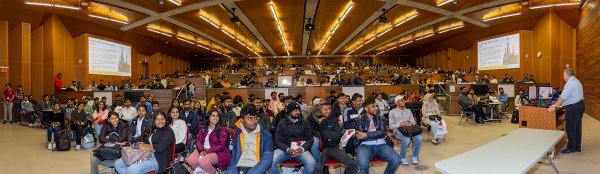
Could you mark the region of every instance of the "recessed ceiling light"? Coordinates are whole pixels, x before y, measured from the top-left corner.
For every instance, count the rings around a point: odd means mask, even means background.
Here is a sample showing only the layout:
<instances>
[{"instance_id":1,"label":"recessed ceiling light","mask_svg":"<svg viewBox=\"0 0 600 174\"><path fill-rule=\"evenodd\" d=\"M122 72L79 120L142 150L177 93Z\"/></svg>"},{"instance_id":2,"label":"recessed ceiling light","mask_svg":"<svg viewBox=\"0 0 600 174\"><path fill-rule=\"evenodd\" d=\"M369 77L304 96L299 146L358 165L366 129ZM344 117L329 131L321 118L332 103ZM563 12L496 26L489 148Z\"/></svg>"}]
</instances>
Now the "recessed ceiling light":
<instances>
[{"instance_id":1,"label":"recessed ceiling light","mask_svg":"<svg viewBox=\"0 0 600 174\"><path fill-rule=\"evenodd\" d=\"M82 2L81 5L83 6L87 6L89 4L86 2Z\"/></svg>"},{"instance_id":2,"label":"recessed ceiling light","mask_svg":"<svg viewBox=\"0 0 600 174\"><path fill-rule=\"evenodd\" d=\"M522 5L528 5L528 2L523 2Z\"/></svg>"},{"instance_id":3,"label":"recessed ceiling light","mask_svg":"<svg viewBox=\"0 0 600 174\"><path fill-rule=\"evenodd\" d=\"M166 42L164 43L169 43L167 42Z\"/></svg>"}]
</instances>

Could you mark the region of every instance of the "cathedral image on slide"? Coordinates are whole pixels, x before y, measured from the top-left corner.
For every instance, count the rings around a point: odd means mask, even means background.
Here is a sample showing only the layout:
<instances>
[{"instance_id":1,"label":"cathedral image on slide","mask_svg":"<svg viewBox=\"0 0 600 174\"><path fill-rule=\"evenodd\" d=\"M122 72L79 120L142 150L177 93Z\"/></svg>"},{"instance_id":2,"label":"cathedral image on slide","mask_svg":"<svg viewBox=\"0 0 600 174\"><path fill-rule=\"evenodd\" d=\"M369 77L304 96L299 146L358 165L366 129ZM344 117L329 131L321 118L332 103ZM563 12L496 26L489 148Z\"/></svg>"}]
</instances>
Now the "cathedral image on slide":
<instances>
[{"instance_id":1,"label":"cathedral image on slide","mask_svg":"<svg viewBox=\"0 0 600 174\"><path fill-rule=\"evenodd\" d=\"M519 64L519 53L515 52L515 48L513 47L516 45L512 45L512 50L510 47L509 43L509 38L507 38L507 42L506 47L504 50L503 59L503 65Z\"/></svg>"},{"instance_id":2,"label":"cathedral image on slide","mask_svg":"<svg viewBox=\"0 0 600 174\"><path fill-rule=\"evenodd\" d=\"M131 67L129 62L125 61L127 60L126 57L123 56L123 46L121 52L121 53L118 64L118 71L121 73L130 73L131 69L129 68Z\"/></svg>"}]
</instances>

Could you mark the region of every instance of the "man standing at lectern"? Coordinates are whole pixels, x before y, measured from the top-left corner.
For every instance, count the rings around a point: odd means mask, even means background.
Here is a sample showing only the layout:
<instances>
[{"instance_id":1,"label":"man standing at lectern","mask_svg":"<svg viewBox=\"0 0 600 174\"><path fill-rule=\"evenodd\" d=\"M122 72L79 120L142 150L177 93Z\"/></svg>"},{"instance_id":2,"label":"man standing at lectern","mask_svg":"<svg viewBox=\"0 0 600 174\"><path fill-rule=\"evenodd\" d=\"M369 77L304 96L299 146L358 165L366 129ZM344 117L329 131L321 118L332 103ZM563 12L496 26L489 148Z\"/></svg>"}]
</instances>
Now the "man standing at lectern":
<instances>
[{"instance_id":1,"label":"man standing at lectern","mask_svg":"<svg viewBox=\"0 0 600 174\"><path fill-rule=\"evenodd\" d=\"M566 68L563 73L563 78L566 82L564 89L560 96L555 105L551 105L548 111L552 112L556 110L556 106L564 106L566 109L565 120L566 118L566 132L568 136L568 141L567 148L560 153L566 153L581 152L582 124L582 117L585 110L585 106L583 102L583 90L581 82L574 76L574 72L571 68Z\"/></svg>"}]
</instances>

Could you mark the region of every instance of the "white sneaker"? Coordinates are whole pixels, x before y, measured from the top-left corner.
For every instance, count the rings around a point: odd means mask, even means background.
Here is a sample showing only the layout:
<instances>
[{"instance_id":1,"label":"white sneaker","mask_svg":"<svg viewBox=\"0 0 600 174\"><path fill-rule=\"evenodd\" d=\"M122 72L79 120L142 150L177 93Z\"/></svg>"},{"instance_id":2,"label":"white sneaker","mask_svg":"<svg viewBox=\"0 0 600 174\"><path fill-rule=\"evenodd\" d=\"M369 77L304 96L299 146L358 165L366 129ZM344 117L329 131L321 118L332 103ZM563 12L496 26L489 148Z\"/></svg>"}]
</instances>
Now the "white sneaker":
<instances>
[{"instance_id":1,"label":"white sneaker","mask_svg":"<svg viewBox=\"0 0 600 174\"><path fill-rule=\"evenodd\" d=\"M52 144L50 143L47 144L47 149L50 150L52 150Z\"/></svg>"},{"instance_id":2,"label":"white sneaker","mask_svg":"<svg viewBox=\"0 0 600 174\"><path fill-rule=\"evenodd\" d=\"M401 164L405 166L408 165L408 161L405 159L401 159Z\"/></svg>"},{"instance_id":3,"label":"white sneaker","mask_svg":"<svg viewBox=\"0 0 600 174\"><path fill-rule=\"evenodd\" d=\"M75 150L79 150L80 149L80 145L76 145Z\"/></svg>"},{"instance_id":4,"label":"white sneaker","mask_svg":"<svg viewBox=\"0 0 600 174\"><path fill-rule=\"evenodd\" d=\"M416 165L420 162L418 162L418 157L412 157L412 164Z\"/></svg>"},{"instance_id":5,"label":"white sneaker","mask_svg":"<svg viewBox=\"0 0 600 174\"><path fill-rule=\"evenodd\" d=\"M52 145L52 149L55 149L56 147L56 143L53 143Z\"/></svg>"}]
</instances>

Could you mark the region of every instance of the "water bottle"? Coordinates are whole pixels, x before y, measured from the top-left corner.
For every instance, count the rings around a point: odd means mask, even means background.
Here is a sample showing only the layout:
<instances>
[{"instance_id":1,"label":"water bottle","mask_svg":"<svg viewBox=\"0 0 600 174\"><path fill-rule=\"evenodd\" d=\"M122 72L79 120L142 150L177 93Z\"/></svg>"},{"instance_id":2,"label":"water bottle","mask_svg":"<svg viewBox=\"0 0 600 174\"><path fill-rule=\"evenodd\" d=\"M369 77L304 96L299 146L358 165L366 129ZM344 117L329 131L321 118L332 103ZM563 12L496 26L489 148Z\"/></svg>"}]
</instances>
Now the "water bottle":
<instances>
[{"instance_id":1,"label":"water bottle","mask_svg":"<svg viewBox=\"0 0 600 174\"><path fill-rule=\"evenodd\" d=\"M244 172L243 171L239 171L239 174L244 174Z\"/></svg>"},{"instance_id":2,"label":"water bottle","mask_svg":"<svg viewBox=\"0 0 600 174\"><path fill-rule=\"evenodd\" d=\"M539 95L539 106L544 106L544 100L542 95Z\"/></svg>"}]
</instances>

